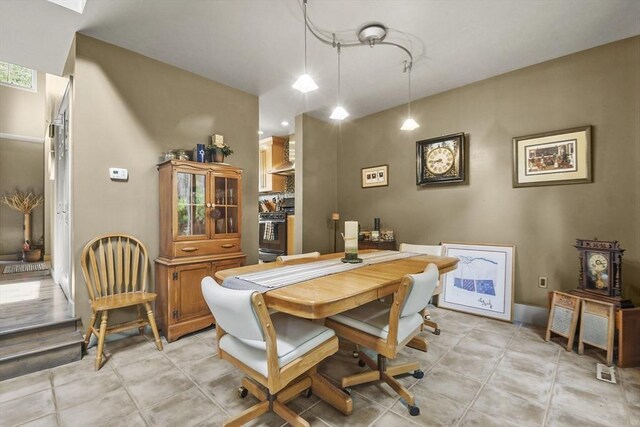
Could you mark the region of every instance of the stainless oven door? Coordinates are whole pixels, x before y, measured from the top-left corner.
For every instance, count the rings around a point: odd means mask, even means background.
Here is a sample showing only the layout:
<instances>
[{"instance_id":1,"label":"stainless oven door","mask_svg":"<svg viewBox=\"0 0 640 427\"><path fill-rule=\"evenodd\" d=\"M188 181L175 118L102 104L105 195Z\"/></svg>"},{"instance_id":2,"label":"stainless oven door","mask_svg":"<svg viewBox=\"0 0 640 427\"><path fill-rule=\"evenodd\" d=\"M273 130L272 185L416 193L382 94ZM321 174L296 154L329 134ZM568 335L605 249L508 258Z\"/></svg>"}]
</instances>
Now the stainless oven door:
<instances>
[{"instance_id":1,"label":"stainless oven door","mask_svg":"<svg viewBox=\"0 0 640 427\"><path fill-rule=\"evenodd\" d=\"M259 249L260 259L264 261L274 261L278 255L285 255L287 250L287 234L286 219L261 219L259 222Z\"/></svg>"}]
</instances>

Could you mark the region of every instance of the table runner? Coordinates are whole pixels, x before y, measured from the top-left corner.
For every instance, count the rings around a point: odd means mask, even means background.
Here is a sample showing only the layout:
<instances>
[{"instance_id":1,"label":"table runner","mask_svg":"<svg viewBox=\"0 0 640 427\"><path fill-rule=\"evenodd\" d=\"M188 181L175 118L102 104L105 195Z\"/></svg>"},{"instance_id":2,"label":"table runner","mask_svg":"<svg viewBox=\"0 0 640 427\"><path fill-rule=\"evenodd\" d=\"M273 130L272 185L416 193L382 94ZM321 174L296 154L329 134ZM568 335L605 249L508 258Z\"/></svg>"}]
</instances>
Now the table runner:
<instances>
[{"instance_id":1,"label":"table runner","mask_svg":"<svg viewBox=\"0 0 640 427\"><path fill-rule=\"evenodd\" d=\"M338 258L288 266L252 273L228 277L224 280L222 286L230 289L249 290L255 290L262 293L277 288L287 286L325 276L348 271L366 266L421 255L416 253L392 251L379 251L360 255L364 262L357 264L344 263Z\"/></svg>"}]
</instances>

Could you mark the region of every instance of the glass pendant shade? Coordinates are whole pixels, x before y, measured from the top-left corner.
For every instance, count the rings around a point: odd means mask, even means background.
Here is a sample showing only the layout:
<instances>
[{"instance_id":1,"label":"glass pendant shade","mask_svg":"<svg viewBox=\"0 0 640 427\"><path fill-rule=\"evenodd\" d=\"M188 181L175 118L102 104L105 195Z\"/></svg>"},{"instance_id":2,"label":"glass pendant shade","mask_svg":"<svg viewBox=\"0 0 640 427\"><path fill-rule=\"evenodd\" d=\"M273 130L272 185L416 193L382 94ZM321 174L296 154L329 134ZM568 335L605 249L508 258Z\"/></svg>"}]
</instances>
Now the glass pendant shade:
<instances>
[{"instance_id":1,"label":"glass pendant shade","mask_svg":"<svg viewBox=\"0 0 640 427\"><path fill-rule=\"evenodd\" d=\"M314 81L309 75L305 73L305 74L301 75L292 86L294 88L298 90L303 93L306 93L318 89L318 85Z\"/></svg>"},{"instance_id":2,"label":"glass pendant shade","mask_svg":"<svg viewBox=\"0 0 640 427\"><path fill-rule=\"evenodd\" d=\"M420 126L414 119L410 118L408 118L403 124L401 128L401 130L406 130L410 131L415 129L419 127Z\"/></svg>"},{"instance_id":3,"label":"glass pendant shade","mask_svg":"<svg viewBox=\"0 0 640 427\"><path fill-rule=\"evenodd\" d=\"M349 113L341 106L337 106L333 111L330 117L330 119L338 120L342 120L349 116Z\"/></svg>"}]
</instances>

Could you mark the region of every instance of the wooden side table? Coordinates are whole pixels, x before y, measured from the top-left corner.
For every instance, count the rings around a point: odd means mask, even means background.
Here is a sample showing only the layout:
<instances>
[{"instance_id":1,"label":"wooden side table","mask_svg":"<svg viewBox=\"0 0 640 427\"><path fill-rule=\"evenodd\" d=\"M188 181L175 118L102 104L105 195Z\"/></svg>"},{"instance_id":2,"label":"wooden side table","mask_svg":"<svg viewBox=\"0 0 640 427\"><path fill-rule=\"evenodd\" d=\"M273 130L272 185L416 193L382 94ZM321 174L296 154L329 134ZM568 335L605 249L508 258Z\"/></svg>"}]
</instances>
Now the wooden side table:
<instances>
[{"instance_id":1,"label":"wooden side table","mask_svg":"<svg viewBox=\"0 0 640 427\"><path fill-rule=\"evenodd\" d=\"M618 366L623 368L640 366L640 335L638 332L640 329L640 308L630 308L626 309L620 309L616 310L616 326L618 330Z\"/></svg>"},{"instance_id":2,"label":"wooden side table","mask_svg":"<svg viewBox=\"0 0 640 427\"><path fill-rule=\"evenodd\" d=\"M397 250L396 241L394 240L383 240L377 241L367 240L363 240L358 242L358 250L367 249L392 250Z\"/></svg>"}]
</instances>

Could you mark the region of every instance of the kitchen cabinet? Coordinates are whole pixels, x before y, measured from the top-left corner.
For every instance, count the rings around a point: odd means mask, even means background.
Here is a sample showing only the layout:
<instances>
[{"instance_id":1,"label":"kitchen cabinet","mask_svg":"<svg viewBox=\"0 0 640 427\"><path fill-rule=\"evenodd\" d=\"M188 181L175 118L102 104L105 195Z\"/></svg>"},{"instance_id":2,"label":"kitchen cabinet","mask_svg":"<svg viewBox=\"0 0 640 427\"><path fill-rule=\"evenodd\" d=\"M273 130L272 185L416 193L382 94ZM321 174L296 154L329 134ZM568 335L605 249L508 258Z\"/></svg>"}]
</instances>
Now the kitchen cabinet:
<instances>
[{"instance_id":1,"label":"kitchen cabinet","mask_svg":"<svg viewBox=\"0 0 640 427\"><path fill-rule=\"evenodd\" d=\"M271 137L260 140L259 145L259 192L283 192L285 189L285 177L280 175L272 174L267 172L285 162L285 150L286 138L275 137Z\"/></svg>"},{"instance_id":2,"label":"kitchen cabinet","mask_svg":"<svg viewBox=\"0 0 640 427\"><path fill-rule=\"evenodd\" d=\"M216 271L242 266L246 257L241 251L241 235L242 201L241 186L242 170L231 166L212 163L205 164L187 161L171 160L161 163L158 167L160 178L160 256L155 261L155 278L157 298L156 318L160 330L170 342L185 334L202 329L216 323L201 293L200 282L206 276L213 276Z\"/></svg>"}]
</instances>

